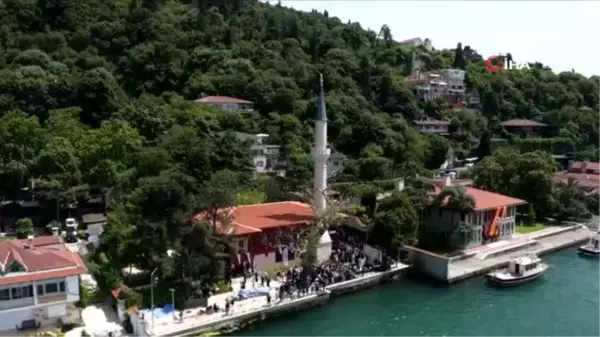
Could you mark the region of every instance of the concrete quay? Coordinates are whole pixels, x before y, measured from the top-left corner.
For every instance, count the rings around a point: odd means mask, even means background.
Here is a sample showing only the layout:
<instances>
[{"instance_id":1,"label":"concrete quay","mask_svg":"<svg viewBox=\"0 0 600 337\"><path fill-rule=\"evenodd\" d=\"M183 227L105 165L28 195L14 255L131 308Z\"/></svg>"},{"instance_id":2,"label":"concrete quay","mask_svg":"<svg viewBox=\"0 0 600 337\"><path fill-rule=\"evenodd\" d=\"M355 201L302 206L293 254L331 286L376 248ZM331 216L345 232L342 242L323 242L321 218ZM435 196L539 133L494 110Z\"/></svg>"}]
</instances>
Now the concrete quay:
<instances>
[{"instance_id":1,"label":"concrete quay","mask_svg":"<svg viewBox=\"0 0 600 337\"><path fill-rule=\"evenodd\" d=\"M172 317L155 323L153 330L151 322L148 318L132 317L132 321L136 335L145 336L195 336L214 333L231 331L241 327L278 316L311 308L326 304L331 297L357 291L374 286L387 280L398 277L408 270L410 266L400 263L396 263L391 270L382 272L370 272L352 280L336 283L328 286L322 292L292 299L273 300L271 304L267 304L266 297L259 297L238 301L230 314L216 313L209 315L195 315L196 309L184 311L183 320L177 320ZM233 294L231 293L213 296L209 303L216 303L220 306L225 307L220 302ZM272 298L275 298L275 289L279 283L272 283Z\"/></svg>"},{"instance_id":2,"label":"concrete quay","mask_svg":"<svg viewBox=\"0 0 600 337\"><path fill-rule=\"evenodd\" d=\"M586 242L594 232L585 226L580 224L566 227L553 227L527 234L517 236L511 240L504 242L491 244L475 249L463 251L462 255L451 257L443 256L416 248L410 246L411 259L415 266L426 274L444 283L451 284L484 274L490 271L507 266L511 259L526 254L536 254L540 256L562 249Z\"/></svg>"}]
</instances>

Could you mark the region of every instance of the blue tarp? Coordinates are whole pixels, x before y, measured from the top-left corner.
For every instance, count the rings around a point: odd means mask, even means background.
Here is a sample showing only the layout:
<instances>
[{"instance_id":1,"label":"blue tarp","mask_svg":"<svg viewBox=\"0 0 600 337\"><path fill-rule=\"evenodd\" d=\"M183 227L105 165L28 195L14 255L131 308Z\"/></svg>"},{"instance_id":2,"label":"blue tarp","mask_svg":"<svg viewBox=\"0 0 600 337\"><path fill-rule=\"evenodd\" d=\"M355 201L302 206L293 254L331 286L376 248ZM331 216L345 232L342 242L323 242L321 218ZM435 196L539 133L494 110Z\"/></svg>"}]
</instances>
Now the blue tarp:
<instances>
[{"instance_id":1,"label":"blue tarp","mask_svg":"<svg viewBox=\"0 0 600 337\"><path fill-rule=\"evenodd\" d=\"M162 308L158 307L154 309L152 313L156 319L157 318L165 317L173 314L173 306L170 304L168 304L163 307ZM151 315L151 310L149 309L145 309L141 311L144 316L148 316Z\"/></svg>"},{"instance_id":2,"label":"blue tarp","mask_svg":"<svg viewBox=\"0 0 600 337\"><path fill-rule=\"evenodd\" d=\"M253 297L265 296L269 294L269 288L264 287L266 288L245 289L240 290L238 293L238 297L242 299L255 298Z\"/></svg>"}]
</instances>

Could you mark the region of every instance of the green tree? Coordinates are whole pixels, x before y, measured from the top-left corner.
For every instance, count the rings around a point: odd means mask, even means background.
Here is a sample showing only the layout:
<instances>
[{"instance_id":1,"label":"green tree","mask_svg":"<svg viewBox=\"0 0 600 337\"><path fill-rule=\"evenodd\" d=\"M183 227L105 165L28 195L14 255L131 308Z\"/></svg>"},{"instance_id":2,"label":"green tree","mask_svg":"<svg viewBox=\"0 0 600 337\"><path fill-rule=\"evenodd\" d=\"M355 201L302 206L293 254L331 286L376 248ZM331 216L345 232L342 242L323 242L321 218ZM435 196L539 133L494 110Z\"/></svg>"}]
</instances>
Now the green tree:
<instances>
[{"instance_id":1,"label":"green tree","mask_svg":"<svg viewBox=\"0 0 600 337\"><path fill-rule=\"evenodd\" d=\"M466 62L463 51L462 44L458 42L456 49L455 48L454 60L452 64L452 67L456 69L466 69Z\"/></svg>"},{"instance_id":2,"label":"green tree","mask_svg":"<svg viewBox=\"0 0 600 337\"><path fill-rule=\"evenodd\" d=\"M17 220L16 224L17 230L17 238L21 239L25 239L29 236L34 234L34 228L32 220L29 218L22 218L18 220Z\"/></svg>"}]
</instances>

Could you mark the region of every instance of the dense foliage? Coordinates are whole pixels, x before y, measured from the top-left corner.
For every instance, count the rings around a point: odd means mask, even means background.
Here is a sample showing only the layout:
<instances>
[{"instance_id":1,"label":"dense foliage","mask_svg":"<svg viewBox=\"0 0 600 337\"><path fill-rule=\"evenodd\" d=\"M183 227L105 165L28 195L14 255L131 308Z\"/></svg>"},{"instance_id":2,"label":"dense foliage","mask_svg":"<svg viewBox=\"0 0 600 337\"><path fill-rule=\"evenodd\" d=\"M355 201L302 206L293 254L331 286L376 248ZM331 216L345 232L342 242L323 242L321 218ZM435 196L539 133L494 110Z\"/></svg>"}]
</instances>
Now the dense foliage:
<instances>
[{"instance_id":1,"label":"dense foliage","mask_svg":"<svg viewBox=\"0 0 600 337\"><path fill-rule=\"evenodd\" d=\"M491 75L485 69L482 57L469 46L432 52L396 44L387 25L378 32L365 30L357 23L343 23L325 13L306 13L250 0L200 1L151 0L71 1L4 0L0 8L0 192L5 199L17 198L33 179L40 199L58 204L76 198L82 186L98 186L115 197L97 263L121 268L133 263L148 269L160 267L160 277L219 275L223 266L215 265L216 252L227 240L209 229L224 221L216 210L259 194L259 198L270 202L308 185L312 175L310 153L318 73L323 74L327 96L330 144L348 157L341 181L368 181L426 173L442 164L450 146L458 156L466 156L493 134L503 134L498 122L512 118L536 119L549 124L584 158L597 158L599 89L597 79L570 72L556 74L538 62L529 70L513 70ZM420 103L403 79L418 65L423 70L457 67L468 70L468 89L482 100L482 117L465 110L455 111L441 101ZM253 180L250 153L231 132L268 133L274 143L281 144L289 173L283 183L269 178ZM484 172L478 179L482 185L530 199L538 212L546 206L542 192L552 188L534 172L525 174L519 182L496 186L503 179ZM255 113L241 115L221 113L190 102L204 93L244 98L255 102ZM423 115L450 120L454 131L449 140L436 136L422 137L410 123ZM417 215L413 208L398 210L387 206L378 213L403 227L412 237L390 237L395 243L414 241ZM532 154L510 167L520 172L543 160ZM188 215L201 210L213 216L201 226L191 223ZM169 263L168 248L177 251L177 264ZM114 271L104 271L109 284L118 281Z\"/></svg>"}]
</instances>

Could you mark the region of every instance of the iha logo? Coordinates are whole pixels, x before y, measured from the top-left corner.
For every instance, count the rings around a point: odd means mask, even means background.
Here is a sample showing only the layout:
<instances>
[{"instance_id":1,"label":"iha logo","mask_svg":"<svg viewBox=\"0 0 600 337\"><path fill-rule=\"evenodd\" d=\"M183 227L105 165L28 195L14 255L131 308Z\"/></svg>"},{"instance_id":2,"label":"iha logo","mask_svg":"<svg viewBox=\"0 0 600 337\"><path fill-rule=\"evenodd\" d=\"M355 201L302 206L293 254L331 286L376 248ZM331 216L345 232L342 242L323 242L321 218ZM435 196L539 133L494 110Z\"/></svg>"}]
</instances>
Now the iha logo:
<instances>
[{"instance_id":1,"label":"iha logo","mask_svg":"<svg viewBox=\"0 0 600 337\"><path fill-rule=\"evenodd\" d=\"M486 61L486 69L492 73L497 73L505 69L509 70L520 69L529 69L528 65L524 63L518 63L513 60L510 54L504 55L496 55L489 57Z\"/></svg>"}]
</instances>

